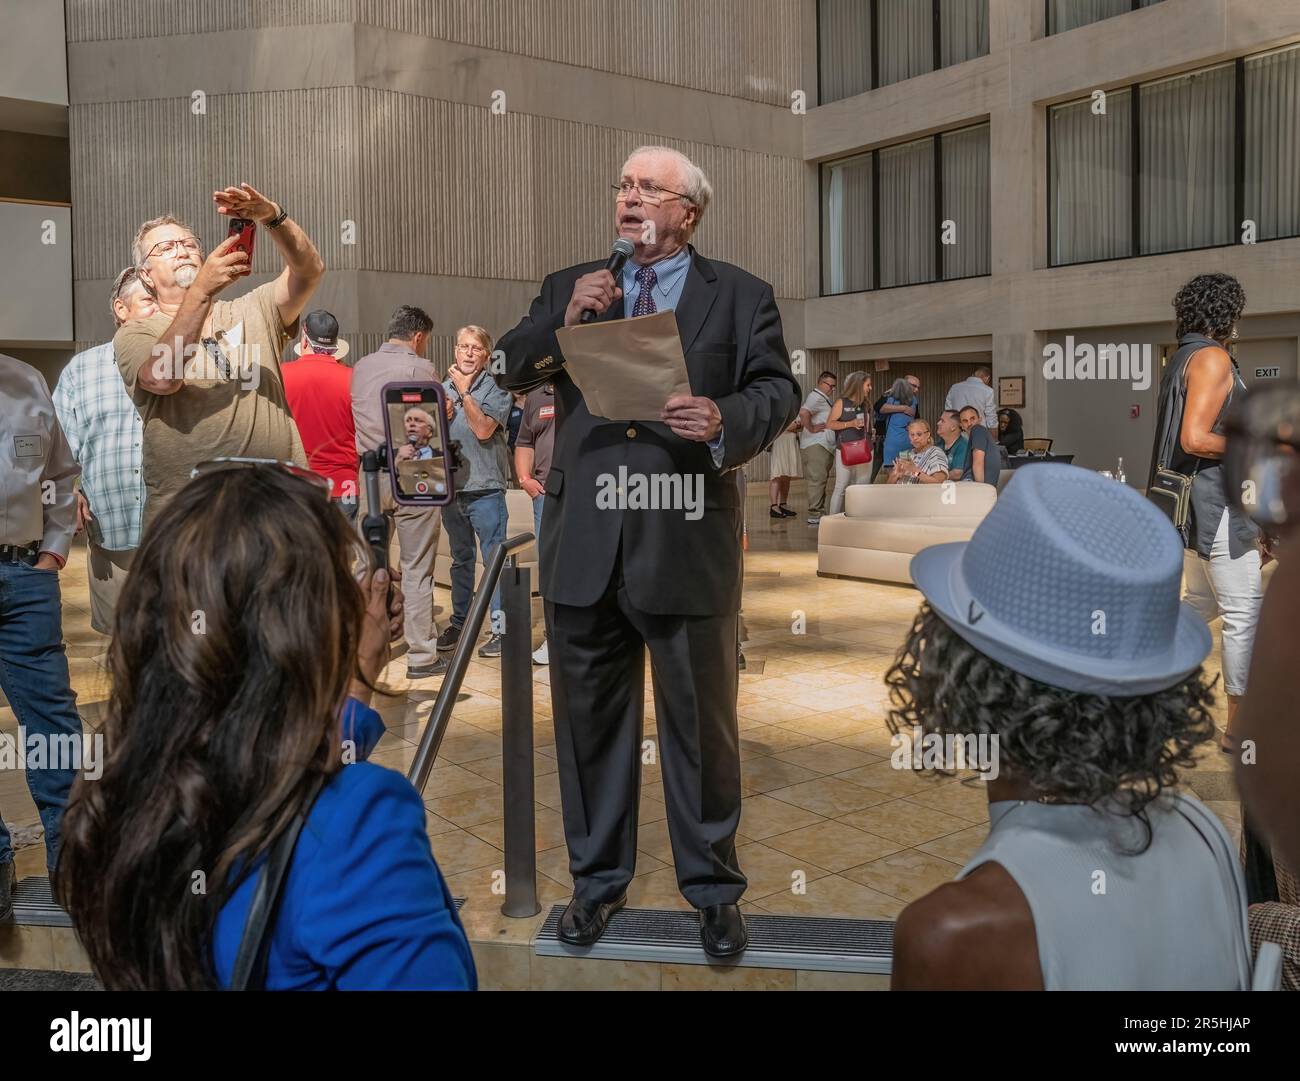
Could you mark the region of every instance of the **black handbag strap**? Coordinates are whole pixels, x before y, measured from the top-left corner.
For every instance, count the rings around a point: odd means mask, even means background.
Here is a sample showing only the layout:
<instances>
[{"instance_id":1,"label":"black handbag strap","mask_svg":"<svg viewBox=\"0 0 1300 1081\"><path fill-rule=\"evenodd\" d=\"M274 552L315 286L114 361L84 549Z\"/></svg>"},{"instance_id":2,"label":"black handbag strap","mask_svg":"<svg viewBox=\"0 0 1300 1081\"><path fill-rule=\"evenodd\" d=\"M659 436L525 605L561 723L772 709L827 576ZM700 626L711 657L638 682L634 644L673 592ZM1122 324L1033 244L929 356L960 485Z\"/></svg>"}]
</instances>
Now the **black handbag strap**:
<instances>
[{"instance_id":1,"label":"black handbag strap","mask_svg":"<svg viewBox=\"0 0 1300 1081\"><path fill-rule=\"evenodd\" d=\"M232 972L230 991L264 990L274 926L282 900L284 885L300 833L320 791L320 781L314 784L306 804L270 848L257 880Z\"/></svg>"}]
</instances>

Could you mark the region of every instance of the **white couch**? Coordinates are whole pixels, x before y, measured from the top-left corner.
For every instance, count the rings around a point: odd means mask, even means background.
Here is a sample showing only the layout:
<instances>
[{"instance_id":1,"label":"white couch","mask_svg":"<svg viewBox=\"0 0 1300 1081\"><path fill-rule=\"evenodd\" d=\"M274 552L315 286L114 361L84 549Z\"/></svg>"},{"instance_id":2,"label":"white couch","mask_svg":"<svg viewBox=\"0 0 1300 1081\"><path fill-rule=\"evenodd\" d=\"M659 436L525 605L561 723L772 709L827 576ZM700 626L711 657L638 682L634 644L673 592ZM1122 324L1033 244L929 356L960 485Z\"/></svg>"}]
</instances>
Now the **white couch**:
<instances>
[{"instance_id":1,"label":"white couch","mask_svg":"<svg viewBox=\"0 0 1300 1081\"><path fill-rule=\"evenodd\" d=\"M911 584L908 570L912 556L923 548L940 543L967 540L994 504L998 494L992 485L970 482L960 482L950 485L896 485L870 484L850 485L845 492L845 513L821 517L818 534L818 574Z\"/></svg>"}]
</instances>

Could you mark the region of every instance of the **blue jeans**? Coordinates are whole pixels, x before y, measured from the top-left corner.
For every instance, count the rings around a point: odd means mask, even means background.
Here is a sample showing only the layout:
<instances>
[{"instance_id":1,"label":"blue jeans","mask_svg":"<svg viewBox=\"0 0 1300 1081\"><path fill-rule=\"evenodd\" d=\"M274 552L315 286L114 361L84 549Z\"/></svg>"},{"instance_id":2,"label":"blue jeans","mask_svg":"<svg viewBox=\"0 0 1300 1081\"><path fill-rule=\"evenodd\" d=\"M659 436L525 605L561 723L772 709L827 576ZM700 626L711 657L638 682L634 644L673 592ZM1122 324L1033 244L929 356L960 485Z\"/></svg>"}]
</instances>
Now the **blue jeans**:
<instances>
[{"instance_id":1,"label":"blue jeans","mask_svg":"<svg viewBox=\"0 0 1300 1081\"><path fill-rule=\"evenodd\" d=\"M61 598L57 573L8 562L0 563L0 685L27 739L37 735L46 745L45 768L27 767L28 786L44 827L48 867L52 869L56 863L61 817L76 775L72 768L56 768L58 741L51 737L71 735L82 739L82 726L71 687L61 625ZM0 820L0 865L12 861L14 855L9 832Z\"/></svg>"},{"instance_id":2,"label":"blue jeans","mask_svg":"<svg viewBox=\"0 0 1300 1081\"><path fill-rule=\"evenodd\" d=\"M495 550L505 539L507 515L504 491L481 493L458 494L442 511L442 522L447 532L452 558L451 574L453 611L451 622L457 628L464 627L474 589L476 535L486 571ZM490 612L500 611L500 590L498 585L492 596Z\"/></svg>"},{"instance_id":3,"label":"blue jeans","mask_svg":"<svg viewBox=\"0 0 1300 1081\"><path fill-rule=\"evenodd\" d=\"M540 529L545 497L545 492L532 498L534 522L535 526L534 533L538 543L540 538Z\"/></svg>"}]
</instances>

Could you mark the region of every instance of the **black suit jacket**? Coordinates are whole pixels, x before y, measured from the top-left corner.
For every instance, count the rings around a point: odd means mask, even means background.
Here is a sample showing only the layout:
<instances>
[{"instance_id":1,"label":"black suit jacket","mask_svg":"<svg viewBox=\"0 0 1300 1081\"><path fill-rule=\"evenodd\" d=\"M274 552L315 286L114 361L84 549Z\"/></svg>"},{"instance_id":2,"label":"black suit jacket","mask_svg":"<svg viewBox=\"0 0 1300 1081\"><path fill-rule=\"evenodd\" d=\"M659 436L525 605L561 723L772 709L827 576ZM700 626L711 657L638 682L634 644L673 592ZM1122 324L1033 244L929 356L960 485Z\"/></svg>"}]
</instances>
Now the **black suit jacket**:
<instances>
[{"instance_id":1,"label":"black suit jacket","mask_svg":"<svg viewBox=\"0 0 1300 1081\"><path fill-rule=\"evenodd\" d=\"M505 374L498 380L511 390L527 390L548 380L554 383L556 401L555 440L552 464L547 478L539 561L543 596L555 603L578 606L594 604L608 585L621 541L623 577L630 601L637 609L654 614L717 615L740 609L742 508L735 469L767 448L798 414L801 393L792 371L771 286L733 265L706 260L691 248L692 259L676 314L693 394L714 399L722 415L724 455L719 469L705 443L681 439L659 420L615 422L592 416L564 367L564 358L556 338L577 279L604 266L601 261L579 265L548 275L524 320L497 343L505 358ZM690 521L681 509L603 509L597 506L598 491L619 475L622 466L629 476L677 475L702 477L702 517ZM600 320L623 317L621 299Z\"/></svg>"}]
</instances>

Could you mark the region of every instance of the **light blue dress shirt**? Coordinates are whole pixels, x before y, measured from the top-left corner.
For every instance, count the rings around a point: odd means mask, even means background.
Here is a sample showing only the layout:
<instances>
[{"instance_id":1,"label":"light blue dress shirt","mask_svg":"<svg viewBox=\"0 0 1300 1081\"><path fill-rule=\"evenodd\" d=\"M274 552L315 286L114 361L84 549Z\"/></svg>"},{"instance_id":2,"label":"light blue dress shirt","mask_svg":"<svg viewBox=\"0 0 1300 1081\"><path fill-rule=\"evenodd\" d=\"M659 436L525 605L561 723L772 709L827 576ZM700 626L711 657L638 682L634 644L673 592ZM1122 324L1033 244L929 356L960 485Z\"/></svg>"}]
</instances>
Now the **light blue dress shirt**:
<instances>
[{"instance_id":1,"label":"light blue dress shirt","mask_svg":"<svg viewBox=\"0 0 1300 1081\"><path fill-rule=\"evenodd\" d=\"M650 264L656 275L656 282L652 293L657 311L674 310L681 298L691 261L690 248L683 248L673 255ZM635 276L641 265L629 260L624 266L622 274L622 285L625 316L630 316L635 307L641 288Z\"/></svg>"},{"instance_id":2,"label":"light blue dress shirt","mask_svg":"<svg viewBox=\"0 0 1300 1081\"><path fill-rule=\"evenodd\" d=\"M82 470L81 487L103 536L97 546L110 551L134 550L139 545L145 499L142 465L143 426L138 412L124 386L111 341L74 355L60 376L52 397L58 419L69 445Z\"/></svg>"},{"instance_id":3,"label":"light blue dress shirt","mask_svg":"<svg viewBox=\"0 0 1300 1081\"><path fill-rule=\"evenodd\" d=\"M684 247L674 254L649 265L655 270L656 279L652 292L656 311L674 310L679 303L687 278L691 262L691 253L689 248ZM636 273L642 266L630 260L624 265L622 276L623 305L625 317L630 317L639 297L641 286L636 279ZM720 467L723 456L723 432L719 431L715 439L705 443L711 451L715 466Z\"/></svg>"}]
</instances>

